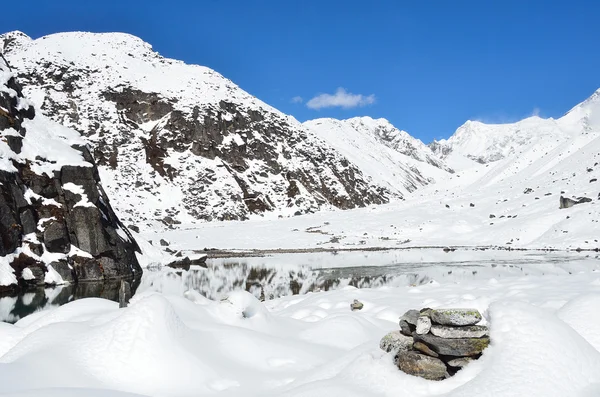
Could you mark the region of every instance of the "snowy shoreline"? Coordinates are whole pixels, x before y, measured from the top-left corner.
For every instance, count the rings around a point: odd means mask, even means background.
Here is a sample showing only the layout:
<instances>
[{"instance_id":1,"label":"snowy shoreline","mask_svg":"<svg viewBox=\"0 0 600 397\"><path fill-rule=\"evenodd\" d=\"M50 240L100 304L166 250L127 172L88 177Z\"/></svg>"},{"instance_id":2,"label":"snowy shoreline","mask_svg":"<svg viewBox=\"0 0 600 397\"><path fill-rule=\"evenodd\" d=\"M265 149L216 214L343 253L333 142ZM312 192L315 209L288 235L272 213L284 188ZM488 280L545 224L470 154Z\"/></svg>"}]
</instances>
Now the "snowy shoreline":
<instances>
[{"instance_id":1,"label":"snowy shoreline","mask_svg":"<svg viewBox=\"0 0 600 397\"><path fill-rule=\"evenodd\" d=\"M450 253L458 250L471 251L485 251L489 250L504 251L533 252L579 252L600 252L600 248L573 249L565 248L518 248L495 246L451 246L442 245L438 246L421 246L399 247L367 247L361 248L357 247L325 248L301 248L279 249L233 249L223 250L217 249L195 250L191 250L192 252L206 254L209 259L241 258L252 257L260 257L275 254L292 254L315 253L361 252L396 251L425 250L440 250Z\"/></svg>"}]
</instances>

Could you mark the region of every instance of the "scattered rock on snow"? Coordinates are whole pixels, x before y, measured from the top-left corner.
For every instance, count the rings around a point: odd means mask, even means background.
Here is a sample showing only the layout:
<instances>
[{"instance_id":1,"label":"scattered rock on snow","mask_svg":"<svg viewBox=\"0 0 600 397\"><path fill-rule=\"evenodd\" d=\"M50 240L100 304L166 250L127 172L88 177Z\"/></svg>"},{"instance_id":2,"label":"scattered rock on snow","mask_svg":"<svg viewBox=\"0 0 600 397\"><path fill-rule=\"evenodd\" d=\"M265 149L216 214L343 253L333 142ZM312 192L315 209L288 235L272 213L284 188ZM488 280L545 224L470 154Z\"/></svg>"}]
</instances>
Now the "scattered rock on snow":
<instances>
[{"instance_id":1,"label":"scattered rock on snow","mask_svg":"<svg viewBox=\"0 0 600 397\"><path fill-rule=\"evenodd\" d=\"M592 201L592 199L585 197L580 197L576 199L566 198L562 196L560 196L559 203L560 203L559 207L560 209L569 208L573 207L575 205Z\"/></svg>"},{"instance_id":2,"label":"scattered rock on snow","mask_svg":"<svg viewBox=\"0 0 600 397\"><path fill-rule=\"evenodd\" d=\"M351 310L354 311L360 310L364 307L363 303L355 299L351 305Z\"/></svg>"},{"instance_id":3,"label":"scattered rock on snow","mask_svg":"<svg viewBox=\"0 0 600 397\"><path fill-rule=\"evenodd\" d=\"M203 267L206 267L206 262L207 256L202 256L198 258L194 259L190 259L187 255L185 258L171 262L166 266L177 269L189 270L191 266L195 265Z\"/></svg>"}]
</instances>

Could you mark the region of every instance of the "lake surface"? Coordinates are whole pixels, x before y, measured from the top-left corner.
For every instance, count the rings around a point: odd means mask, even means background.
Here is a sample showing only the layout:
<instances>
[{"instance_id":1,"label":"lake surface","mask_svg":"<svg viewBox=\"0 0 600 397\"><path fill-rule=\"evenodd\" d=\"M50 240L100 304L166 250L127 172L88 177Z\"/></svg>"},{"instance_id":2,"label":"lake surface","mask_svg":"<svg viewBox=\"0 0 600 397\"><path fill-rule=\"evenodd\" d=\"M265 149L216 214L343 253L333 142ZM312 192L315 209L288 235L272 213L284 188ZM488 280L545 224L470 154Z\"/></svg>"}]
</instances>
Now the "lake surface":
<instances>
[{"instance_id":1,"label":"lake surface","mask_svg":"<svg viewBox=\"0 0 600 397\"><path fill-rule=\"evenodd\" d=\"M207 259L207 268L196 266L187 271L168 268L146 270L139 284L133 285L132 290L138 293L155 291L165 293L182 295L189 290L194 290L211 299L222 299L232 290L245 289L258 297L262 295L267 299L293 294L301 294L351 286L359 288L373 288L385 286L414 286L429 283L459 283L479 279L549 275L560 275L583 272L600 271L600 261L597 254L569 252L537 252L482 250L459 250L447 253L439 249L413 249L389 251L360 251L329 253L276 254L262 257L219 259ZM74 300L89 297L100 297L117 301L119 282L111 283L85 283L32 290L16 296L0 297L0 321L14 322L36 311L51 309Z\"/></svg>"}]
</instances>

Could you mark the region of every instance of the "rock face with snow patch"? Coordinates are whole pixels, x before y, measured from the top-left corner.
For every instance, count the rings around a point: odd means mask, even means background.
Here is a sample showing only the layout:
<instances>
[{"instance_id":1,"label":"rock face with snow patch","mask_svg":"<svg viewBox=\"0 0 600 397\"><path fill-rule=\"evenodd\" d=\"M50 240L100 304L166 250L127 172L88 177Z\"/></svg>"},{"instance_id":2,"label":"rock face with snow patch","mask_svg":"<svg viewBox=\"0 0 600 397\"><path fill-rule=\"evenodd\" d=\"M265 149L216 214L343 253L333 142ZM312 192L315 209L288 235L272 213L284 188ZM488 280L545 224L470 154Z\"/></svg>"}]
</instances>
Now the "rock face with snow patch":
<instances>
[{"instance_id":1,"label":"rock face with snow patch","mask_svg":"<svg viewBox=\"0 0 600 397\"><path fill-rule=\"evenodd\" d=\"M0 236L0 288L14 288L18 284L51 284L59 282L127 278L142 275L135 254L138 245L114 213L102 188L95 162L79 134L37 114L31 102L24 98L21 88L9 66L0 58Z\"/></svg>"},{"instance_id":2,"label":"rock face with snow patch","mask_svg":"<svg viewBox=\"0 0 600 397\"><path fill-rule=\"evenodd\" d=\"M319 137L327 141L375 181L401 196L448 177L453 171L422 142L407 133L396 128L385 119L373 119L369 117L357 117L345 120L326 118L306 121L303 125L316 132Z\"/></svg>"},{"instance_id":3,"label":"rock face with snow patch","mask_svg":"<svg viewBox=\"0 0 600 397\"><path fill-rule=\"evenodd\" d=\"M18 68L20 79L28 84L26 91L43 112L53 119L75 129L88 138L93 148L106 189L113 199L113 204L124 221L133 221L142 226L158 222L168 225L203 220L244 220L255 214L275 212L285 216L313 212L323 208L347 209L385 203L402 195L374 182L345 157L295 120L253 97L213 70L165 58L153 51L150 45L135 37L123 34L66 33L53 35L33 40L18 31L0 36L0 48L4 42L8 60Z\"/></svg>"}]
</instances>

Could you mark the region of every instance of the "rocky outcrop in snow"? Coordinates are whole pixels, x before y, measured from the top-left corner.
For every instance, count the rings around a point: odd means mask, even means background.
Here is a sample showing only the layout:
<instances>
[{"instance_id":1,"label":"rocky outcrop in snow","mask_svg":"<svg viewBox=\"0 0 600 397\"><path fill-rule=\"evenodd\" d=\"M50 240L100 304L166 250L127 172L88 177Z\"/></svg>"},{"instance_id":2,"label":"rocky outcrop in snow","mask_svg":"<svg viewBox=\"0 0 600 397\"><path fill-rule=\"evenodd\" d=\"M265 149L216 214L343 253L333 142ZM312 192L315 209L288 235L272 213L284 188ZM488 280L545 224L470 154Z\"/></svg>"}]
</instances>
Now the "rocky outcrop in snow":
<instances>
[{"instance_id":1,"label":"rocky outcrop in snow","mask_svg":"<svg viewBox=\"0 0 600 397\"><path fill-rule=\"evenodd\" d=\"M400 318L400 330L391 332L382 338L380 346L383 351L396 353L395 359L400 370L409 374L422 377L429 380L443 380L453 375L470 362L479 358L482 352L490 343L488 326L477 325L483 318L477 309L423 309L419 310L409 310Z\"/></svg>"},{"instance_id":2,"label":"rocky outcrop in snow","mask_svg":"<svg viewBox=\"0 0 600 397\"><path fill-rule=\"evenodd\" d=\"M17 67L20 79L28 84L26 92L48 117L75 129L89 140L106 188L120 216L128 222L140 222L142 226L158 222L168 225L201 220L223 220L246 219L252 215L273 212L286 216L316 211L323 208L346 209L384 203L401 195L385 186L375 183L354 164L295 120L253 97L213 70L162 57L140 39L124 34L63 33L32 40L19 31L0 36L9 61Z\"/></svg>"},{"instance_id":3,"label":"rocky outcrop in snow","mask_svg":"<svg viewBox=\"0 0 600 397\"><path fill-rule=\"evenodd\" d=\"M135 254L137 244L112 210L107 196L102 189L97 168L91 155L78 133L47 119L36 111L31 102L23 97L21 88L9 66L0 58L0 236L0 290L18 286L53 284L65 282L128 278L142 275Z\"/></svg>"}]
</instances>

